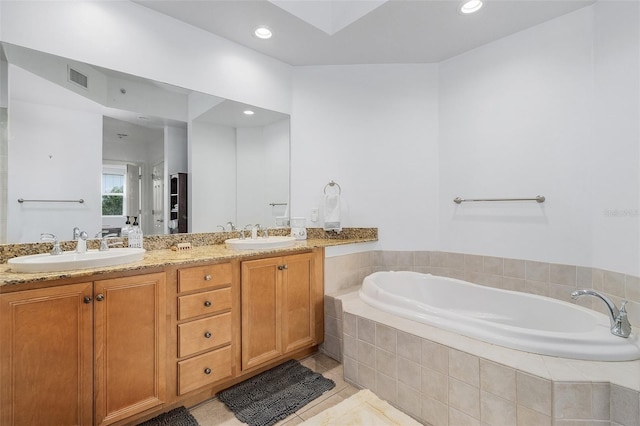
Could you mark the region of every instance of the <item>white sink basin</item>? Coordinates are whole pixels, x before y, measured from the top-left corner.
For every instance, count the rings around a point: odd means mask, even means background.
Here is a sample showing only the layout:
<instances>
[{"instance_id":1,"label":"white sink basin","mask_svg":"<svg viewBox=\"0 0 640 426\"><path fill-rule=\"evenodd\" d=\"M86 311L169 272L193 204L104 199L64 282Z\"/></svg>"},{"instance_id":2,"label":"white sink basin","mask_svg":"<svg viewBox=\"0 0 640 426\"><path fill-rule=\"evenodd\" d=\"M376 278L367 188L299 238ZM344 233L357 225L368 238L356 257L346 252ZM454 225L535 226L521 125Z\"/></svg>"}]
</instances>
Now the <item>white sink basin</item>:
<instances>
[{"instance_id":1,"label":"white sink basin","mask_svg":"<svg viewBox=\"0 0 640 426\"><path fill-rule=\"evenodd\" d=\"M243 239L235 238L225 240L226 248L241 250L253 250L262 249L281 248L293 246L297 240L293 237L287 236L271 236L267 238L260 237L255 239L247 238Z\"/></svg>"},{"instance_id":2,"label":"white sink basin","mask_svg":"<svg viewBox=\"0 0 640 426\"><path fill-rule=\"evenodd\" d=\"M142 260L144 257L145 249L141 248L113 248L107 251L89 250L85 253L80 254L73 251L64 252L60 255L52 255L48 253L42 254L23 256L9 259L8 262L13 272L37 273L35 272L55 272L80 269L96 268L110 266L114 266Z\"/></svg>"}]
</instances>

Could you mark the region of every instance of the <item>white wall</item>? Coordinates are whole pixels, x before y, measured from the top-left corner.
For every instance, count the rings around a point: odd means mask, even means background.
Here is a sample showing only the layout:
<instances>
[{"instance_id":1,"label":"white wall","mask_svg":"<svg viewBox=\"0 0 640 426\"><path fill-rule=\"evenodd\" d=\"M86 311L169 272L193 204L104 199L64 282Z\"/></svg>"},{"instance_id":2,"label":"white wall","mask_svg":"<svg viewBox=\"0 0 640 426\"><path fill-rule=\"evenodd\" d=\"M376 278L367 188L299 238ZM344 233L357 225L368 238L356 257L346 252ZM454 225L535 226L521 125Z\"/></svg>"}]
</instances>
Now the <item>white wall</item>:
<instances>
[{"instance_id":1,"label":"white wall","mask_svg":"<svg viewBox=\"0 0 640 426\"><path fill-rule=\"evenodd\" d=\"M291 171L292 179L292 216L306 217L308 226L322 226L322 222L315 224L310 221L311 209L322 205L324 186L332 179L341 186L343 199L348 205L348 211L342 222L343 227L379 227L380 248L392 250L437 249L437 218L436 208L438 187L437 139L438 123L438 65L357 65L353 66L300 67L295 69L292 121Z\"/></svg>"},{"instance_id":2,"label":"white wall","mask_svg":"<svg viewBox=\"0 0 640 426\"><path fill-rule=\"evenodd\" d=\"M640 184L640 42L640 8L638 2L599 2L594 6L595 16L595 46L594 53L595 75L595 127L594 162L591 170L593 238L592 242L593 264L604 269L629 273L636 276L640 276L640 206L639 202Z\"/></svg>"},{"instance_id":3,"label":"white wall","mask_svg":"<svg viewBox=\"0 0 640 426\"><path fill-rule=\"evenodd\" d=\"M70 240L72 228L76 226L92 235L101 229L100 173L102 162L102 115L97 105L16 67L9 66L10 85L17 88L24 84L32 88L36 85L43 99L36 103L27 102L12 96L21 92L12 92L9 101L11 132L9 137L8 188L8 221L11 225L7 230L8 242L29 242L38 241L41 233L54 233L60 240ZM32 199L84 199L85 203L18 203L17 198Z\"/></svg>"},{"instance_id":4,"label":"white wall","mask_svg":"<svg viewBox=\"0 0 640 426\"><path fill-rule=\"evenodd\" d=\"M263 137L265 148L264 163L269 166L266 177L265 192L268 203L289 203L290 161L290 119L286 119L263 128ZM275 226L276 217L288 214L288 206L273 206L267 205L265 208L265 222L270 226Z\"/></svg>"},{"instance_id":5,"label":"white wall","mask_svg":"<svg viewBox=\"0 0 640 426\"><path fill-rule=\"evenodd\" d=\"M237 129L237 217L238 225L259 224L263 227L276 227L275 216L284 214L286 206L270 206L270 203L286 203L288 199L289 177L289 120L284 120L277 123L262 127Z\"/></svg>"},{"instance_id":6,"label":"white wall","mask_svg":"<svg viewBox=\"0 0 640 426\"><path fill-rule=\"evenodd\" d=\"M265 157L265 148L263 140L263 128L236 128L236 148L237 216L237 225L242 226L259 224L263 226L267 225L260 219L264 217L268 201L267 195L264 191L268 167Z\"/></svg>"},{"instance_id":7,"label":"white wall","mask_svg":"<svg viewBox=\"0 0 640 426\"><path fill-rule=\"evenodd\" d=\"M593 148L593 119L592 9L585 9L505 38L442 63L440 73L440 250L584 265L590 265L591 193L591 152ZM548 198L544 204L527 202L511 203L466 203L459 205L452 202L455 197L472 198L532 197L540 194Z\"/></svg>"},{"instance_id":8,"label":"white wall","mask_svg":"<svg viewBox=\"0 0 640 426\"><path fill-rule=\"evenodd\" d=\"M597 267L638 275L639 261L638 168L639 64L638 4L634 2L600 2L594 5L500 40L442 63L440 73L440 250L482 254ZM465 198L534 196L540 194L546 196L546 203L485 203L456 205L451 200L457 196ZM613 216L610 212L622 212L622 216Z\"/></svg>"},{"instance_id":9,"label":"white wall","mask_svg":"<svg viewBox=\"0 0 640 426\"><path fill-rule=\"evenodd\" d=\"M45 2L17 1L1 1L0 40L26 47L119 71L286 113L290 112L292 67L281 62L131 2L125 1L105 1L73 2L53 0Z\"/></svg>"},{"instance_id":10,"label":"white wall","mask_svg":"<svg viewBox=\"0 0 640 426\"><path fill-rule=\"evenodd\" d=\"M189 221L189 232L212 232L219 231L218 224L223 226L229 221L235 221L236 215L236 130L231 127L215 125L194 120L190 124L189 130L190 172L189 176L192 190L189 194L188 204L190 223Z\"/></svg>"}]
</instances>

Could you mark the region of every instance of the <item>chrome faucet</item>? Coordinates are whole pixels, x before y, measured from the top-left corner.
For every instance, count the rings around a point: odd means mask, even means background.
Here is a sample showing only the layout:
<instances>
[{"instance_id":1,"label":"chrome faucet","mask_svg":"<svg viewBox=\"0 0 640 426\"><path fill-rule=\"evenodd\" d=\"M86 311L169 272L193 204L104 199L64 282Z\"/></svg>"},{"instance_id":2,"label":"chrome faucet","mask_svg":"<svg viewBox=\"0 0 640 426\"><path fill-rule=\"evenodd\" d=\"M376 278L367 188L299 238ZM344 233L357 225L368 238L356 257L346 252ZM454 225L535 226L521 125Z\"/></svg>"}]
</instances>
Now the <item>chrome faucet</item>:
<instances>
[{"instance_id":1,"label":"chrome faucet","mask_svg":"<svg viewBox=\"0 0 640 426\"><path fill-rule=\"evenodd\" d=\"M245 230L250 229L254 226L250 224L249 224L239 230L240 234L239 239L245 239Z\"/></svg>"},{"instance_id":2,"label":"chrome faucet","mask_svg":"<svg viewBox=\"0 0 640 426\"><path fill-rule=\"evenodd\" d=\"M251 239L256 239L258 236L258 232L262 230L260 224L255 224L251 229Z\"/></svg>"},{"instance_id":3,"label":"chrome faucet","mask_svg":"<svg viewBox=\"0 0 640 426\"><path fill-rule=\"evenodd\" d=\"M79 227L74 227L73 232L73 238L77 241L76 252L79 253L86 253L87 249L86 245L86 241L88 237L88 235L86 231L80 231Z\"/></svg>"},{"instance_id":4,"label":"chrome faucet","mask_svg":"<svg viewBox=\"0 0 640 426\"><path fill-rule=\"evenodd\" d=\"M610 299L596 291L588 289L582 289L571 292L572 299L576 299L582 296L588 295L589 296L593 296L603 301L607 307L611 326L610 329L611 333L617 336L625 338L629 337L631 330L631 326L627 317L626 307L627 301L624 299L619 310Z\"/></svg>"},{"instance_id":5,"label":"chrome faucet","mask_svg":"<svg viewBox=\"0 0 640 426\"><path fill-rule=\"evenodd\" d=\"M229 229L230 231L234 231L236 230L236 226L234 225L232 221L230 221L225 224L228 225L229 225ZM225 228L226 227L223 227L223 231Z\"/></svg>"},{"instance_id":6,"label":"chrome faucet","mask_svg":"<svg viewBox=\"0 0 640 426\"><path fill-rule=\"evenodd\" d=\"M108 251L110 247L118 245L123 245L122 241L115 242L113 243L109 243L108 240L113 239L118 237L117 234L109 234L102 237L101 240L100 244L99 251Z\"/></svg>"},{"instance_id":7,"label":"chrome faucet","mask_svg":"<svg viewBox=\"0 0 640 426\"><path fill-rule=\"evenodd\" d=\"M51 252L50 251L51 255L60 255L64 252L62 250L59 242L55 235L50 233L42 233L41 236L41 240L44 241L52 241L53 243L53 248Z\"/></svg>"}]
</instances>

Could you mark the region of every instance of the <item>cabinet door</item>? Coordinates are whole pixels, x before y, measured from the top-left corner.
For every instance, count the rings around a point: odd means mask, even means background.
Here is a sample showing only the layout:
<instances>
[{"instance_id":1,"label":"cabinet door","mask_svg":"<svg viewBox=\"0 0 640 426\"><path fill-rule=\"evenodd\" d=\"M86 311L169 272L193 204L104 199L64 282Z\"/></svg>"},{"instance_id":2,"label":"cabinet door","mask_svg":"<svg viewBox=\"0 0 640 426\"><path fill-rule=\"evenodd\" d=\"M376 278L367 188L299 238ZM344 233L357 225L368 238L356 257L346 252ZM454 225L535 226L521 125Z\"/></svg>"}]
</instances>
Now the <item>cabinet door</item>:
<instances>
[{"instance_id":1,"label":"cabinet door","mask_svg":"<svg viewBox=\"0 0 640 426\"><path fill-rule=\"evenodd\" d=\"M316 255L311 253L283 257L283 262L286 267L283 272L282 313L283 347L285 353L305 347L312 346L316 341L315 328L316 302L317 296L315 292L315 263Z\"/></svg>"},{"instance_id":2,"label":"cabinet door","mask_svg":"<svg viewBox=\"0 0 640 426\"><path fill-rule=\"evenodd\" d=\"M166 360L165 273L157 273L94 282L95 388L95 425L106 425L162 404L165 397L165 378Z\"/></svg>"},{"instance_id":3,"label":"cabinet door","mask_svg":"<svg viewBox=\"0 0 640 426\"><path fill-rule=\"evenodd\" d=\"M0 425L92 425L92 379L93 357L91 283L76 284L0 295Z\"/></svg>"},{"instance_id":4,"label":"cabinet door","mask_svg":"<svg viewBox=\"0 0 640 426\"><path fill-rule=\"evenodd\" d=\"M281 286L281 271L277 268L282 266L282 258L270 258L258 260L242 262L241 281L242 327L242 369L245 370L282 355L281 316L280 310Z\"/></svg>"}]
</instances>

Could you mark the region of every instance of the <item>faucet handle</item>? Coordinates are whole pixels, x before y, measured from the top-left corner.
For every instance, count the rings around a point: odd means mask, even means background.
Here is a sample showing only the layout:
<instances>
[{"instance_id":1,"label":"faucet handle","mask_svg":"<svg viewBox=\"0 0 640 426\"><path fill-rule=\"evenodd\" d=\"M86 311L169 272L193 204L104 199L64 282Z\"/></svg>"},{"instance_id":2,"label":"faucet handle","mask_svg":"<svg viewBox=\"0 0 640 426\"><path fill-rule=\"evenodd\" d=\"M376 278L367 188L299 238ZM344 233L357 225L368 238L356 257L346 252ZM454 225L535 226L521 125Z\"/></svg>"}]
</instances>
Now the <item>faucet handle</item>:
<instances>
[{"instance_id":1,"label":"faucet handle","mask_svg":"<svg viewBox=\"0 0 640 426\"><path fill-rule=\"evenodd\" d=\"M623 300L619 309L619 317L626 317L627 315L626 306L628 302L628 300Z\"/></svg>"},{"instance_id":2,"label":"faucet handle","mask_svg":"<svg viewBox=\"0 0 640 426\"><path fill-rule=\"evenodd\" d=\"M615 335L621 337L628 338L631 333L631 326L629 321L627 317L626 305L628 302L627 300L623 300L617 317L614 324L611 328L611 332Z\"/></svg>"},{"instance_id":3,"label":"faucet handle","mask_svg":"<svg viewBox=\"0 0 640 426\"><path fill-rule=\"evenodd\" d=\"M117 234L113 233L112 234L108 234L103 236L100 243L99 251L108 251L110 246L111 246L108 242L109 239L112 239L117 238ZM120 245L124 244L120 240L120 242L112 244L115 245Z\"/></svg>"},{"instance_id":4,"label":"faucet handle","mask_svg":"<svg viewBox=\"0 0 640 426\"><path fill-rule=\"evenodd\" d=\"M52 255L61 255L63 252L60 246L60 244L57 238L54 234L50 233L42 233L41 236L41 240L44 241L52 241L53 243L53 248L51 252Z\"/></svg>"}]
</instances>

